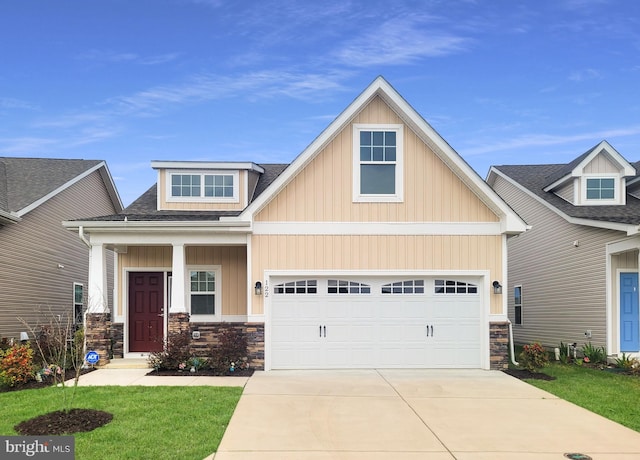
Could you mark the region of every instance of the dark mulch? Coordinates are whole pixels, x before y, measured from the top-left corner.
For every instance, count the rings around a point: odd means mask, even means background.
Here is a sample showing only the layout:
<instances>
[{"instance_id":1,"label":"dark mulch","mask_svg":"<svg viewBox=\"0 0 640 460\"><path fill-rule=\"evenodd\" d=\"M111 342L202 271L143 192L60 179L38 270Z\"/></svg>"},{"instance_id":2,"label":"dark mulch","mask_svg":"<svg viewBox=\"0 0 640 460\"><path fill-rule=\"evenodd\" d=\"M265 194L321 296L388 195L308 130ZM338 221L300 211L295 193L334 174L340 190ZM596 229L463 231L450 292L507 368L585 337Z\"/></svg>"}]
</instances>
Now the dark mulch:
<instances>
[{"instance_id":1,"label":"dark mulch","mask_svg":"<svg viewBox=\"0 0 640 460\"><path fill-rule=\"evenodd\" d=\"M57 411L42 415L20 423L13 428L20 434L27 436L72 434L74 433L91 431L108 423L113 419L113 415L109 413L102 411L90 409L72 409L68 411Z\"/></svg>"},{"instance_id":2,"label":"dark mulch","mask_svg":"<svg viewBox=\"0 0 640 460\"><path fill-rule=\"evenodd\" d=\"M504 369L503 372L516 378L521 379L530 379L545 380L549 381L557 378L546 374L537 372L532 372L528 370L524 369Z\"/></svg>"},{"instance_id":3,"label":"dark mulch","mask_svg":"<svg viewBox=\"0 0 640 460\"><path fill-rule=\"evenodd\" d=\"M29 389L38 389L48 387L54 384L53 379L48 378L44 377L42 381L32 380L22 383L15 385L14 387L0 386L0 393L7 392L24 390ZM94 368L89 368L81 370L81 375L97 370ZM75 377L75 372L72 371L65 376L70 379Z\"/></svg>"},{"instance_id":4,"label":"dark mulch","mask_svg":"<svg viewBox=\"0 0 640 460\"><path fill-rule=\"evenodd\" d=\"M145 375L151 376L187 376L191 377L196 376L220 376L243 377L248 377L254 374L254 369L251 368L247 369L237 369L233 372L228 371L222 372L211 369L202 369L195 372L172 370L152 370Z\"/></svg>"}]
</instances>

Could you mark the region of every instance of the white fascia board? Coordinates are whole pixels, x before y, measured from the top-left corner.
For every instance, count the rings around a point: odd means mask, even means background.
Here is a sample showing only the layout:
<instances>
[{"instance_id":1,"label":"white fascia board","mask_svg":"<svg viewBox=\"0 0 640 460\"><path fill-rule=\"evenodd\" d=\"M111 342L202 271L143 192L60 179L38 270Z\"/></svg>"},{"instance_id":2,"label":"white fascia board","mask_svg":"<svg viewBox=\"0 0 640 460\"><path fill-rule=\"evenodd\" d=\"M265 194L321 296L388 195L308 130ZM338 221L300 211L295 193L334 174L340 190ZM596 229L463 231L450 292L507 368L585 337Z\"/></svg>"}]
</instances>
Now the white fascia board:
<instances>
[{"instance_id":1,"label":"white fascia board","mask_svg":"<svg viewBox=\"0 0 640 460\"><path fill-rule=\"evenodd\" d=\"M35 209L53 197L75 184L89 175L103 167L106 168L106 163L102 160L101 162L70 180L39 199L33 202L24 208L21 209L14 214L20 217ZM118 195L118 202L120 199ZM121 201L120 204L122 206Z\"/></svg>"},{"instance_id":2,"label":"white fascia board","mask_svg":"<svg viewBox=\"0 0 640 460\"><path fill-rule=\"evenodd\" d=\"M253 234L258 235L385 235L498 235L502 234L501 223L483 222L253 222Z\"/></svg>"},{"instance_id":3,"label":"white fascia board","mask_svg":"<svg viewBox=\"0 0 640 460\"><path fill-rule=\"evenodd\" d=\"M204 246L225 245L243 246L247 244L248 234L238 233L234 234L228 233L213 234L209 232L203 233L168 232L158 233L145 233L99 232L89 233L91 245L117 246L122 247L132 246L167 245L200 245Z\"/></svg>"},{"instance_id":4,"label":"white fascia board","mask_svg":"<svg viewBox=\"0 0 640 460\"><path fill-rule=\"evenodd\" d=\"M570 223L578 225L607 229L624 232L629 236L634 235L640 232L639 226L634 224L628 224L579 218L575 218L567 215L549 203L526 188L522 186L517 182L497 169L492 167L489 174L489 178L493 174L501 177L512 185L520 190L532 198Z\"/></svg>"},{"instance_id":5,"label":"white fascia board","mask_svg":"<svg viewBox=\"0 0 640 460\"><path fill-rule=\"evenodd\" d=\"M14 223L18 222L22 220L21 217L15 215L11 213L0 210L0 223Z\"/></svg>"},{"instance_id":6,"label":"white fascia board","mask_svg":"<svg viewBox=\"0 0 640 460\"><path fill-rule=\"evenodd\" d=\"M575 176L580 176L584 167L589 164L592 160L604 150L613 161L615 161L623 172L622 176L628 177L636 175L636 170L618 151L605 140L604 140L599 143L587 157L573 170L572 174Z\"/></svg>"},{"instance_id":7,"label":"white fascia board","mask_svg":"<svg viewBox=\"0 0 640 460\"><path fill-rule=\"evenodd\" d=\"M217 221L179 221L171 222L165 221L161 222L143 221L63 221L63 226L68 229L76 229L83 227L87 232L105 230L116 230L120 232L135 231L156 231L160 232L169 230L174 231L182 231L186 232L193 231L230 232L236 231L247 233L251 230L251 223L244 221L223 222Z\"/></svg>"},{"instance_id":8,"label":"white fascia board","mask_svg":"<svg viewBox=\"0 0 640 460\"><path fill-rule=\"evenodd\" d=\"M199 170L207 170L211 169L224 170L248 170L255 171L259 173L264 173L264 169L258 165L252 162L217 162L213 161L209 162L173 161L152 161L150 166L154 169L176 169Z\"/></svg>"}]
</instances>

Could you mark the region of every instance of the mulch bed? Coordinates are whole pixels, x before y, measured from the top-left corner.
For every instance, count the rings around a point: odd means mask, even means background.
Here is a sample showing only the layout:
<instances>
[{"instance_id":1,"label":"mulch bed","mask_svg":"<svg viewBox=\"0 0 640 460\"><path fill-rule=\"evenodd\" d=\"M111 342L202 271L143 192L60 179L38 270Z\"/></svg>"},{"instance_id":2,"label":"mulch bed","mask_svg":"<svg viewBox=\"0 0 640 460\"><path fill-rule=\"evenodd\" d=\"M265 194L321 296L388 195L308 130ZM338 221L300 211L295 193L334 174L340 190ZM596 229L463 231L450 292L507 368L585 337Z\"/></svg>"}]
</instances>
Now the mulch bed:
<instances>
[{"instance_id":1,"label":"mulch bed","mask_svg":"<svg viewBox=\"0 0 640 460\"><path fill-rule=\"evenodd\" d=\"M185 376L189 377L198 376L218 376L241 377L248 377L254 374L254 369L251 368L247 369L238 369L233 372L227 371L226 373L210 369L201 369L196 372L172 370L152 370L145 375L151 376Z\"/></svg>"},{"instance_id":2,"label":"mulch bed","mask_svg":"<svg viewBox=\"0 0 640 460\"><path fill-rule=\"evenodd\" d=\"M556 378L543 373L536 372L532 372L528 370L524 369L504 369L503 372L514 377L522 380L525 379L533 379L550 381L551 380L555 380Z\"/></svg>"},{"instance_id":3,"label":"mulch bed","mask_svg":"<svg viewBox=\"0 0 640 460\"><path fill-rule=\"evenodd\" d=\"M53 385L53 380L45 377L42 381L32 380L22 383L15 385L14 387L0 386L0 393L7 392L17 391L29 389L36 389L45 388ZM89 368L81 370L81 375L97 370L94 368ZM71 371L73 372L66 374L67 379L71 379L75 377L75 372Z\"/></svg>"},{"instance_id":4,"label":"mulch bed","mask_svg":"<svg viewBox=\"0 0 640 460\"><path fill-rule=\"evenodd\" d=\"M90 409L72 409L68 411L57 411L42 415L20 423L13 428L20 434L26 436L51 435L60 435L91 431L108 423L113 419L113 415L107 412Z\"/></svg>"}]
</instances>

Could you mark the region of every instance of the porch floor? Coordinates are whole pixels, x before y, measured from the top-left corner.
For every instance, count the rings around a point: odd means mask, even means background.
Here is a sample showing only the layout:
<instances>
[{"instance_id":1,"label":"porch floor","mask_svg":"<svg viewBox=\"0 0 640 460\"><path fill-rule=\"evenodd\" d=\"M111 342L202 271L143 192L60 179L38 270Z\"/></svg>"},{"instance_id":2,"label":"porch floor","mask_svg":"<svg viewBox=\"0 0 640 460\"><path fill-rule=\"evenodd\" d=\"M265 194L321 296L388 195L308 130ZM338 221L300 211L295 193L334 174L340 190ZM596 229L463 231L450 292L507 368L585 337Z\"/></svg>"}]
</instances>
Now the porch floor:
<instances>
[{"instance_id":1,"label":"porch floor","mask_svg":"<svg viewBox=\"0 0 640 460\"><path fill-rule=\"evenodd\" d=\"M100 368L105 369L146 369L151 368L149 364L148 359L144 358L137 358L133 359L111 359L109 363L103 366L100 366Z\"/></svg>"}]
</instances>

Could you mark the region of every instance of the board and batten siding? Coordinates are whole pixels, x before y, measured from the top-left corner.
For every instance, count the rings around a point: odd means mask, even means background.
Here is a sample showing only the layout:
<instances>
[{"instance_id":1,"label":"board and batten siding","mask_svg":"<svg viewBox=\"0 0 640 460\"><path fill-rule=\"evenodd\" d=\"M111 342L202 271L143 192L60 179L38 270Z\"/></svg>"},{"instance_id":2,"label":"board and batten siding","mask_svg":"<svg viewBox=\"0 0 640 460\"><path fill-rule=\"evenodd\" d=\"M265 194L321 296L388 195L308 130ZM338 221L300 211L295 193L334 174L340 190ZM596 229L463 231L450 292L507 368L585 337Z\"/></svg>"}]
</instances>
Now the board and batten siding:
<instances>
[{"instance_id":1,"label":"board and batten siding","mask_svg":"<svg viewBox=\"0 0 640 460\"><path fill-rule=\"evenodd\" d=\"M157 188L160 200L160 209L167 210L242 210L246 205L246 201L248 184L247 171L239 171L239 201L232 203L204 201L181 201L177 202L167 201L167 176L168 172L165 170L159 170ZM193 173L199 173L199 170L194 170Z\"/></svg>"},{"instance_id":2,"label":"board and batten siding","mask_svg":"<svg viewBox=\"0 0 640 460\"><path fill-rule=\"evenodd\" d=\"M88 282L89 250L76 233L66 230L62 225L62 221L112 214L116 211L107 193L99 172L94 172L53 197L22 217L20 222L0 226L0 338L18 338L21 331L26 331L25 327L17 318L21 318L33 327L50 321L52 315L72 315L74 281L83 284L87 296ZM113 285L113 252L107 251L105 256L108 270L107 283L111 294ZM107 301L112 305L112 298L110 294Z\"/></svg>"},{"instance_id":3,"label":"board and batten siding","mask_svg":"<svg viewBox=\"0 0 640 460\"><path fill-rule=\"evenodd\" d=\"M185 246L185 256L187 266L196 266L217 265L221 266L222 315L247 315L246 247L234 246ZM116 309L118 317L124 316L124 307L127 302L126 282L127 271L159 270L169 272L172 268L172 246L129 246L126 253L118 254L118 273L121 274L118 281L119 300ZM188 294L188 285L186 290Z\"/></svg>"},{"instance_id":4,"label":"board and batten siding","mask_svg":"<svg viewBox=\"0 0 640 460\"><path fill-rule=\"evenodd\" d=\"M522 344L537 341L548 347L557 347L561 343L577 343L580 348L590 340L595 346L606 346L606 243L625 237L621 232L572 224L509 182L498 176L493 187L533 229L508 240L508 292L508 311L510 319L514 322L514 286L522 285L522 325L514 325L514 342ZM584 338L587 330L592 330L592 339Z\"/></svg>"},{"instance_id":5,"label":"board and batten siding","mask_svg":"<svg viewBox=\"0 0 640 460\"><path fill-rule=\"evenodd\" d=\"M352 123L362 123L403 124L402 119L385 103L378 96L352 119L348 125L281 191L256 215L255 220L259 222L311 221L358 222L498 222L499 218L472 192L408 126L404 124L404 201L400 203L354 203L352 191L353 177L353 138Z\"/></svg>"},{"instance_id":6,"label":"board and batten siding","mask_svg":"<svg viewBox=\"0 0 640 460\"><path fill-rule=\"evenodd\" d=\"M391 235L253 235L252 240L253 265L252 270L252 280L263 280L265 270L352 270L356 271L379 270L387 271L389 275L405 270L435 271L440 270L489 270L493 280L502 272L502 236L487 236ZM491 314L502 314L501 297L491 294ZM254 296L253 301L253 314L263 314L263 297Z\"/></svg>"}]
</instances>

